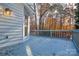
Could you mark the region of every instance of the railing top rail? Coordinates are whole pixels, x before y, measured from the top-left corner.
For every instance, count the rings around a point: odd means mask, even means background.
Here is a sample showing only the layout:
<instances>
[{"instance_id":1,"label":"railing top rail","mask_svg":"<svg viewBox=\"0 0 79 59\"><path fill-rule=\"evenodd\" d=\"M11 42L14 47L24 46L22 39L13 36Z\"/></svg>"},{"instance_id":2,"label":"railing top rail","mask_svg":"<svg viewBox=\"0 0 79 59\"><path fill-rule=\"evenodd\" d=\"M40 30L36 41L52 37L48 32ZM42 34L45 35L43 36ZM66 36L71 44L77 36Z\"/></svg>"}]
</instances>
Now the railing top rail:
<instances>
[{"instance_id":1,"label":"railing top rail","mask_svg":"<svg viewBox=\"0 0 79 59\"><path fill-rule=\"evenodd\" d=\"M56 31L60 31L64 32L62 31L70 32L74 30L30 30L33 31L40 32L49 31L53 31L51 32Z\"/></svg>"}]
</instances>

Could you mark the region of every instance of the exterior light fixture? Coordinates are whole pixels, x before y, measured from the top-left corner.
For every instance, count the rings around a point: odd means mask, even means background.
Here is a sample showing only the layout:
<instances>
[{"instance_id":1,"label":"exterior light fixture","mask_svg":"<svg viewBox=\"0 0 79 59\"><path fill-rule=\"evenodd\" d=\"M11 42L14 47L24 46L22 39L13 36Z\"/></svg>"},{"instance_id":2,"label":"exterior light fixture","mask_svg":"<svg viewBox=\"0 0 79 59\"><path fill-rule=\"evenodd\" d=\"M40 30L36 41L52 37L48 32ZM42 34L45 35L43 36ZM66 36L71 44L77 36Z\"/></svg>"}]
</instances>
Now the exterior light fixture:
<instances>
[{"instance_id":1,"label":"exterior light fixture","mask_svg":"<svg viewBox=\"0 0 79 59\"><path fill-rule=\"evenodd\" d=\"M12 14L12 10L8 9L10 8L5 8L3 14L5 16L11 16Z\"/></svg>"}]
</instances>

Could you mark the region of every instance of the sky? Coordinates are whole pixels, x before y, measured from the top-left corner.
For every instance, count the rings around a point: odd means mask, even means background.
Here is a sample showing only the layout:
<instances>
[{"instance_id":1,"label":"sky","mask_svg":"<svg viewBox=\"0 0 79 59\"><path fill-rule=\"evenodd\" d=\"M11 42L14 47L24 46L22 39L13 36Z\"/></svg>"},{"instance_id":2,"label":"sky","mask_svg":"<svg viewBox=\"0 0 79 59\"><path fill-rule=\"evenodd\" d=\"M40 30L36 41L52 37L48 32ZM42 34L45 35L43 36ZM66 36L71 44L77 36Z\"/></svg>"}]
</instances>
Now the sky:
<instances>
[{"instance_id":1,"label":"sky","mask_svg":"<svg viewBox=\"0 0 79 59\"><path fill-rule=\"evenodd\" d=\"M0 3L79 3L79 0L0 0Z\"/></svg>"}]
</instances>

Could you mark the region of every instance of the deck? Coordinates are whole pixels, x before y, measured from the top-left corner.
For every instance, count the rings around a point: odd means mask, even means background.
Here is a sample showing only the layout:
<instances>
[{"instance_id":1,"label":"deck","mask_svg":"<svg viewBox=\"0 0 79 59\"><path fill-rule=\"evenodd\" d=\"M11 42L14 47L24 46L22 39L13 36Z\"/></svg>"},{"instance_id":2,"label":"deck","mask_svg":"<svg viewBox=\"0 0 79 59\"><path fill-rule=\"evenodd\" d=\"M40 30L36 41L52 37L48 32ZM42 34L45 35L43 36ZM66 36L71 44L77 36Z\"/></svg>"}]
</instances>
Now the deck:
<instances>
[{"instance_id":1,"label":"deck","mask_svg":"<svg viewBox=\"0 0 79 59\"><path fill-rule=\"evenodd\" d=\"M26 42L26 46L28 46L29 47L31 51L30 50L31 54L31 55L40 56L46 56L59 55L57 56L62 55L67 56L74 55L78 55L77 51L72 41L72 40L61 39L60 37L60 39L58 38L42 37L40 36L30 36L29 40ZM29 55L29 54L30 53L26 54ZM26 50L28 51L27 48Z\"/></svg>"}]
</instances>

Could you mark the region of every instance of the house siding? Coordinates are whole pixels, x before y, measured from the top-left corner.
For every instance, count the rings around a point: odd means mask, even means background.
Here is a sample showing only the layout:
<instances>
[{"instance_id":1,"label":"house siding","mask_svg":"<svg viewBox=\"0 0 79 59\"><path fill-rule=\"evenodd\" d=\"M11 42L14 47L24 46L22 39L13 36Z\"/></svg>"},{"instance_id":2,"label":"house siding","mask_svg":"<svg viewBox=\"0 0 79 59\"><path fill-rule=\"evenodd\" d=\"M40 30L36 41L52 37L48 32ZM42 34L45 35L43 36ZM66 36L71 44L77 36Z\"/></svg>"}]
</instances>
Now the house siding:
<instances>
[{"instance_id":1,"label":"house siding","mask_svg":"<svg viewBox=\"0 0 79 59\"><path fill-rule=\"evenodd\" d=\"M18 41L23 40L23 28L24 14L24 8L23 4L18 3L20 4L12 3L0 3L0 7L1 6L5 8L10 8L11 9L13 13L12 16L7 16L9 17L1 15L0 16L0 46L1 48L3 43L5 47L6 42L7 43L9 43Z\"/></svg>"}]
</instances>

